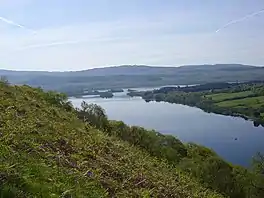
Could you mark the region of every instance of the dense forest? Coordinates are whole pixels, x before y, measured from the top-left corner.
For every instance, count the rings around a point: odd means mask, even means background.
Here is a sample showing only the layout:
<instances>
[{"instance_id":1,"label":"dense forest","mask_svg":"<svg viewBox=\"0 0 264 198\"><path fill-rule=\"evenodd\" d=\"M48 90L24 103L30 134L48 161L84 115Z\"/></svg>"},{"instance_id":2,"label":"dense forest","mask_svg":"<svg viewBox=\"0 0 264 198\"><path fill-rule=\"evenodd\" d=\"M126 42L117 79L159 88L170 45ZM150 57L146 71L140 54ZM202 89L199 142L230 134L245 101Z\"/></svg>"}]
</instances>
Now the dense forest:
<instances>
[{"instance_id":1,"label":"dense forest","mask_svg":"<svg viewBox=\"0 0 264 198\"><path fill-rule=\"evenodd\" d=\"M52 91L46 92L39 88L32 88L28 86L12 86L6 81L0 81L0 150L1 154L0 179L0 197L7 197L146 197L177 197L181 198L192 197L200 198L204 197L259 198L264 197L263 158L261 154L257 155L253 160L251 169L235 166L223 160L213 151L205 147L191 143L184 144L173 136L160 134L156 131L134 126L129 126L121 121L109 120L104 110L100 106L83 102L80 108L75 109L68 100L66 95Z\"/></svg>"}]
</instances>

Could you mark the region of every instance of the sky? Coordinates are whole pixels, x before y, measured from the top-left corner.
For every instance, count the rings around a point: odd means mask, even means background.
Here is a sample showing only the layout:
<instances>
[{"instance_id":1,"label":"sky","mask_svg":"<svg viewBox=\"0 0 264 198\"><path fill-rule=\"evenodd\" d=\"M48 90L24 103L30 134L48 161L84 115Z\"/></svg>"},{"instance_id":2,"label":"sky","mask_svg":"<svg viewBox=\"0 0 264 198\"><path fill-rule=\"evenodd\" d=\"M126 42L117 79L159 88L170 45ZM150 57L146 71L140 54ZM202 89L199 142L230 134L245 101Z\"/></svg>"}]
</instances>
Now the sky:
<instances>
[{"instance_id":1,"label":"sky","mask_svg":"<svg viewBox=\"0 0 264 198\"><path fill-rule=\"evenodd\" d=\"M80 70L99 67L118 65L141 65L164 66L174 66L204 64L231 63L237 63L264 66L264 0L258 0L157 0L48 0L0 0L0 69L61 71Z\"/></svg>"}]
</instances>

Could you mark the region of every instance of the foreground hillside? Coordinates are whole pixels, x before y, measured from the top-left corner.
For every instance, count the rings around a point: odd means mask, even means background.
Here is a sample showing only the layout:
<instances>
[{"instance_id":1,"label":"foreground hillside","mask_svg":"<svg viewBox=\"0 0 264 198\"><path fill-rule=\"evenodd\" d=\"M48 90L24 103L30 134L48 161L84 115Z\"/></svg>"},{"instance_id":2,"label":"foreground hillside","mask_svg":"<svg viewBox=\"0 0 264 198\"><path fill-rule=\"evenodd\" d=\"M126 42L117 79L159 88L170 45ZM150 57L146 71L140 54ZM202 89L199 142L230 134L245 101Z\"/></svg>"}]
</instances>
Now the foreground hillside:
<instances>
[{"instance_id":1,"label":"foreground hillside","mask_svg":"<svg viewBox=\"0 0 264 198\"><path fill-rule=\"evenodd\" d=\"M132 145L116 137L111 137L78 119L75 111L62 95L51 93L45 93L39 89L33 89L27 86L10 86L5 83L0 83L0 180L0 197L107 197L177 197L181 198L194 197L200 198L205 197L222 197L222 196L204 187L195 179L174 168L171 164L152 155L140 147Z\"/></svg>"}]
</instances>

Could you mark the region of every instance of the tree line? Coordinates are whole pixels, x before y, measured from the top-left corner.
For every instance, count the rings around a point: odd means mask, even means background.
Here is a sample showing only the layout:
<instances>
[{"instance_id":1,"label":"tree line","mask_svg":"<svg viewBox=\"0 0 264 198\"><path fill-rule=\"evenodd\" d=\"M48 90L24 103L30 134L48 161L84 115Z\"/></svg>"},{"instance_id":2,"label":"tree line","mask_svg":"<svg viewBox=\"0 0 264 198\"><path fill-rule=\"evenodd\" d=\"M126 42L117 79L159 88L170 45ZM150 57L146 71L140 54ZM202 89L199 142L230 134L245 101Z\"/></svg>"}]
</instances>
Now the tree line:
<instances>
[{"instance_id":1,"label":"tree line","mask_svg":"<svg viewBox=\"0 0 264 198\"><path fill-rule=\"evenodd\" d=\"M244 96L240 96L228 98L221 101L229 101L247 98L251 98L259 96L264 96L264 88L263 83L255 83L257 84L249 83L242 83L238 84L233 84L227 88L227 84L220 89L213 89L213 87L221 87L221 84L218 84L211 87L211 84L207 84L203 86L198 85L193 87L191 92L189 89L180 89L186 91L174 91L174 89L166 88L157 89L157 90L141 92L138 96L141 96L144 100L148 102L153 100L158 102L163 101L171 103L184 104L182 105L194 106L200 108L206 112L211 112L219 114L241 117L245 119L252 119L254 122L254 126L264 125L264 120L261 116L261 113L264 113L264 104L257 108L250 106L241 106L229 107L219 106L210 96L211 94L226 93L235 93L247 91L251 91L252 93L248 95ZM200 91L201 89L205 88L206 86L206 90Z\"/></svg>"}]
</instances>

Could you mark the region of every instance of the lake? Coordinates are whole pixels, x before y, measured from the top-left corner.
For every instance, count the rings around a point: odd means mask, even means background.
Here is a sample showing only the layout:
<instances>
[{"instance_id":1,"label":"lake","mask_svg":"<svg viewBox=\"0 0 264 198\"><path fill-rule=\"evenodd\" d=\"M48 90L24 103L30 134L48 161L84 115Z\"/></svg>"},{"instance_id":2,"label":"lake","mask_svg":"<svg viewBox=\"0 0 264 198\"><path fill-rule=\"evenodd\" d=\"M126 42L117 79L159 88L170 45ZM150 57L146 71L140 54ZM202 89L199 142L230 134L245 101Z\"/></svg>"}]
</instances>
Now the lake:
<instances>
[{"instance_id":1,"label":"lake","mask_svg":"<svg viewBox=\"0 0 264 198\"><path fill-rule=\"evenodd\" d=\"M178 104L173 104L162 102L146 102L142 99L138 97L131 98L126 95L126 91L122 93L116 93L114 97L109 99L104 99L97 96L88 96L84 98L70 98L74 106L79 107L82 101L84 100L88 103L95 103L101 106L105 109L109 119L117 120L121 120L130 125L142 126L149 129L154 129L164 134L170 134L175 136L184 142L194 142L211 148L227 161L244 166L249 166L253 155L259 151L264 152L264 127L254 127L252 121L247 121L241 118L219 115L211 113L207 113L197 108L187 106Z\"/></svg>"}]
</instances>

